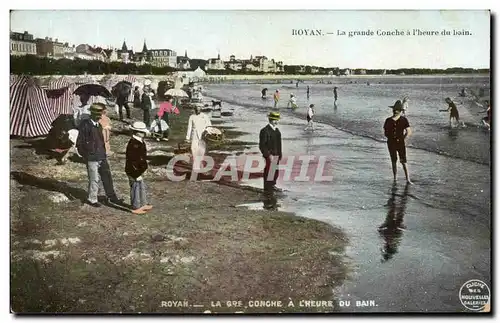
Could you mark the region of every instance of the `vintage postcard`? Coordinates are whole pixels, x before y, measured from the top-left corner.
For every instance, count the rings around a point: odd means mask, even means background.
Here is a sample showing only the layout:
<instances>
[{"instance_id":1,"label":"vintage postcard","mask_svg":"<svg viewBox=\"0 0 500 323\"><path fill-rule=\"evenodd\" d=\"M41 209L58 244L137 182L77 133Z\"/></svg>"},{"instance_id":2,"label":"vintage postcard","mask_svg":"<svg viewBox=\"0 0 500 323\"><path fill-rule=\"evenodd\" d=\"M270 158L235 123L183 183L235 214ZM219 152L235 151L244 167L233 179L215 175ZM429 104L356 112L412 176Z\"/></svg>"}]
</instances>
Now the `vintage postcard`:
<instances>
[{"instance_id":1,"label":"vintage postcard","mask_svg":"<svg viewBox=\"0 0 500 323\"><path fill-rule=\"evenodd\" d=\"M10 17L10 304L12 313L187 313L200 315L274 313L459 313L475 315L491 313L492 282L491 173L492 114L490 85L491 17L490 10L381 10L219 11L215 10L117 11L12 10Z\"/></svg>"}]
</instances>

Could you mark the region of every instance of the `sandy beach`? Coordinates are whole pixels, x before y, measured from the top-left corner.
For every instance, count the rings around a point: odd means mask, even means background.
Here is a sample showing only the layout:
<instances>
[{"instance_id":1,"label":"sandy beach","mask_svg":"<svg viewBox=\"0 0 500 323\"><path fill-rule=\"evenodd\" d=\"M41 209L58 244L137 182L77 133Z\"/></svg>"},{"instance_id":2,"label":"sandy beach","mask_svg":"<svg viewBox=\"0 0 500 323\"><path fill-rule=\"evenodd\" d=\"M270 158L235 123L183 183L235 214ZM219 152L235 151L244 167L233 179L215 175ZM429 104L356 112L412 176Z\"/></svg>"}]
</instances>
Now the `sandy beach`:
<instances>
[{"instance_id":1,"label":"sandy beach","mask_svg":"<svg viewBox=\"0 0 500 323\"><path fill-rule=\"evenodd\" d=\"M14 312L112 312L202 313L208 310L214 313L327 312L338 311L337 306L301 307L298 303L302 299L333 301L333 288L340 286L348 271L342 257L347 239L342 231L325 223L296 216L291 213L251 210L237 205L260 203L260 189L245 188L202 181L171 182L166 180L165 168L179 142L184 139L189 111L184 109L180 116L172 117L172 135L168 144L149 142L150 168L145 176L154 210L143 216L135 216L120 209L101 207L98 211L80 203L86 198L87 178L84 164L77 162L55 167L56 161L37 151L39 140L11 140L11 264L12 308ZM117 191L127 202L129 188L124 172L124 150L129 137L119 121L112 120L114 129L111 144L116 153L109 159ZM238 132L226 128L228 142L212 149L228 151L244 149L248 143L237 139ZM273 299L284 303L297 300L297 307L255 305L252 301ZM221 301L221 307L213 308L211 302ZM134 108L133 116L140 119L140 111ZM235 300L242 303L228 306L227 302Z\"/></svg>"},{"instance_id":2,"label":"sandy beach","mask_svg":"<svg viewBox=\"0 0 500 323\"><path fill-rule=\"evenodd\" d=\"M171 119L172 134L168 143L148 142L150 168L145 176L155 209L146 216L133 216L123 210L104 207L97 212L81 204L86 195L86 168L78 159L60 167L39 150L40 139L11 140L11 221L13 310L25 312L204 312L259 313L282 312L435 312L464 310L456 294L467 279L479 279L490 284L490 200L489 141L484 141L487 134L471 127L463 131L447 133L433 111L440 100L418 94L428 90L428 83L398 86L390 83L371 87L362 84L342 83L339 102L332 107L330 85L309 83L313 94L309 101L304 98L305 86L282 85L284 103L289 93L298 93L301 108L309 102L317 103L316 132L303 132L305 109L290 111L281 104L283 144L285 155L329 156L333 161L333 180L329 182L277 182L286 191L278 197L278 211L263 211L261 196L262 178L238 183L199 181L170 182L166 178L166 166L186 134L188 109ZM213 98L223 100L223 111L233 110L234 116L213 119L214 125L226 130L227 142L211 147L209 154L221 162L227 154L258 153L258 131L267 123L268 101L259 99L260 84L206 84L208 102ZM411 121L416 130L408 151L410 168L414 185L406 186L400 169L399 183L393 186L385 141L380 137L380 121L389 114L385 106L393 102L390 93L405 93L413 90ZM128 201L128 184L123 171L125 146L129 136L122 123L114 119L111 144L116 153L109 159L118 192ZM289 300L327 301L320 306L254 306L254 300L279 300L283 303ZM406 229L396 231L378 230L394 214L400 217ZM439 96L455 92L458 85L442 86L448 81L439 81ZM467 110L462 114L470 126L474 121L474 115ZM133 109L133 118L141 119L140 109ZM234 304L223 303L231 300L242 301Z\"/></svg>"}]
</instances>

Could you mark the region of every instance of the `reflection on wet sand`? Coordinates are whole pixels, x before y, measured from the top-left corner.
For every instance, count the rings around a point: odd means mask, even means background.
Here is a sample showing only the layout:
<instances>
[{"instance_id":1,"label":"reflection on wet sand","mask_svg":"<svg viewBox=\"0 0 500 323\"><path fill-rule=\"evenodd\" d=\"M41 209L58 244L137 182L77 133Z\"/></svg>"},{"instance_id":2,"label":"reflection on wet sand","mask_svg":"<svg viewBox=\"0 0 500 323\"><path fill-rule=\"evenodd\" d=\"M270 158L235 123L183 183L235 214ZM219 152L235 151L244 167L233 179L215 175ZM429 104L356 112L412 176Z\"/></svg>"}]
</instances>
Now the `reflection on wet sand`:
<instances>
[{"instance_id":1,"label":"reflection on wet sand","mask_svg":"<svg viewBox=\"0 0 500 323\"><path fill-rule=\"evenodd\" d=\"M385 262L393 258L393 257L397 252L402 236L402 232L407 228L403 223L403 219L405 214L408 195L410 185L406 184L402 195L397 195L398 188L396 183L394 183L391 190L391 196L388 201L388 212L385 221L378 229L380 234L384 241L384 245L382 249L382 258L381 262Z\"/></svg>"}]
</instances>

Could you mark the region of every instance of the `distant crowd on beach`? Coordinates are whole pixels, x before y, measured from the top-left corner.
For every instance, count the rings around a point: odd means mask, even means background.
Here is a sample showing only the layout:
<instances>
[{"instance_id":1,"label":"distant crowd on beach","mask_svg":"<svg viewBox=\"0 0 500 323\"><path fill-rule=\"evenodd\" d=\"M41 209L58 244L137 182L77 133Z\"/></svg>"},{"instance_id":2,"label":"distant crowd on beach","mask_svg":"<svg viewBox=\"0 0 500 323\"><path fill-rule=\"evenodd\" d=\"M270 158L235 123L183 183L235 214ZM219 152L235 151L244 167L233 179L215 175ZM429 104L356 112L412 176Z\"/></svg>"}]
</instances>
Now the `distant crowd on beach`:
<instances>
[{"instance_id":1,"label":"distant crowd on beach","mask_svg":"<svg viewBox=\"0 0 500 323\"><path fill-rule=\"evenodd\" d=\"M387 144L392 165L394 180L395 182L397 178L397 162L399 156L399 161L402 165L407 183L411 184L409 172L407 164L406 147L406 143L412 132L408 118L410 97L406 96L399 100L397 100L393 105L389 106L392 110L392 115L385 120L383 127L384 131L384 135L387 139ZM484 96L484 89L480 89L478 96L469 90L469 94L465 88L459 93L459 97L464 97L471 96L476 104L484 107L484 110L478 113L487 113L481 120L481 126L488 130L491 129L492 120L490 100L485 100L480 104L478 98ZM449 112L449 125L450 129L459 127L463 128L467 126L461 119L456 103L448 97L443 100L447 104L447 108L438 111ZM277 125L279 118L279 112L273 112L269 114L269 127L262 130L266 133L279 131ZM304 130L309 130L314 131L314 125L313 121L315 104L310 103L307 108L306 117L307 124ZM291 93L286 106L289 109L295 110L299 108L296 95ZM274 104L272 108L276 111L279 109L280 97L280 90L276 89L272 96ZM332 89L332 98L334 109L337 109L337 102L339 98L338 92L339 88L335 85ZM267 99L268 88L262 88L261 95L261 99ZM311 87L307 84L306 93L307 101L311 96ZM300 81L296 81L296 87L297 89ZM274 146L281 147L281 143ZM271 186L276 185L273 181ZM262 141L262 131L261 133L261 143ZM281 133L277 137L281 138ZM278 140L275 135L274 140ZM268 134L267 137L273 137ZM370 85L368 81L366 85ZM266 155L263 150L264 157Z\"/></svg>"}]
</instances>

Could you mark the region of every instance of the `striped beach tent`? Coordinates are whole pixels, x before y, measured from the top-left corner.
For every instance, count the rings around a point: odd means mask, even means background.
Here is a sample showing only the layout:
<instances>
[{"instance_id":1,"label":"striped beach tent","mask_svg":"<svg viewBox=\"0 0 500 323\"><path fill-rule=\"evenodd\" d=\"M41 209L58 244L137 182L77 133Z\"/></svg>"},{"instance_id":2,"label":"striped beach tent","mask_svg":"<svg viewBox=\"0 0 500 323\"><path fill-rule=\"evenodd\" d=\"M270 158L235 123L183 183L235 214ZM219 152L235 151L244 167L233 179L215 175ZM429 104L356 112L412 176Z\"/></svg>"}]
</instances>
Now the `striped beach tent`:
<instances>
[{"instance_id":1,"label":"striped beach tent","mask_svg":"<svg viewBox=\"0 0 500 323\"><path fill-rule=\"evenodd\" d=\"M132 75L127 75L124 79L124 80L129 82L133 84L136 82L137 82L137 80L136 76Z\"/></svg>"},{"instance_id":2,"label":"striped beach tent","mask_svg":"<svg viewBox=\"0 0 500 323\"><path fill-rule=\"evenodd\" d=\"M46 86L45 91L47 91L49 104L56 117L62 114L73 114L73 96L72 94L76 86L66 78L63 77L58 79L52 79Z\"/></svg>"},{"instance_id":3,"label":"striped beach tent","mask_svg":"<svg viewBox=\"0 0 500 323\"><path fill-rule=\"evenodd\" d=\"M10 85L12 85L19 77L19 76L14 74L10 74Z\"/></svg>"},{"instance_id":4,"label":"striped beach tent","mask_svg":"<svg viewBox=\"0 0 500 323\"><path fill-rule=\"evenodd\" d=\"M51 127L51 123L55 117L50 107L45 91L36 84L34 79L26 76L22 76L10 86L10 135L25 137L34 137L46 135L49 131Z\"/></svg>"}]
</instances>

